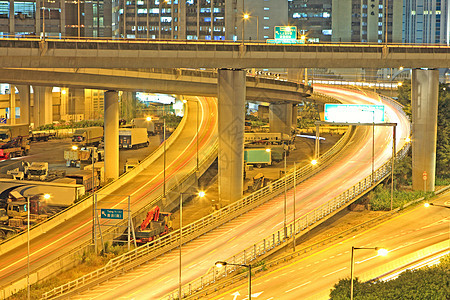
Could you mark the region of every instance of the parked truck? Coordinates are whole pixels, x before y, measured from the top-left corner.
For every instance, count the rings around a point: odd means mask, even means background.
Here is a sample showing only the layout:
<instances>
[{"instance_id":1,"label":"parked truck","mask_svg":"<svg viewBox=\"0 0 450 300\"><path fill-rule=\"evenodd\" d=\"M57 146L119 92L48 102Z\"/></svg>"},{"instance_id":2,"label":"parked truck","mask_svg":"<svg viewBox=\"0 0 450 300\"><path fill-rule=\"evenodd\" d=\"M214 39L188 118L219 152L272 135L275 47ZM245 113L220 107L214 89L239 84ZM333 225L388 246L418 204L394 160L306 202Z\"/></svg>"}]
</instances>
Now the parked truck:
<instances>
[{"instance_id":1,"label":"parked truck","mask_svg":"<svg viewBox=\"0 0 450 300\"><path fill-rule=\"evenodd\" d=\"M83 164L92 164L92 160L95 162L104 160L104 153L105 153L103 149L99 149L96 147L85 147L78 149L72 149L64 151L64 158L66 161L66 167L79 167ZM92 158L93 155L93 159Z\"/></svg>"},{"instance_id":2,"label":"parked truck","mask_svg":"<svg viewBox=\"0 0 450 300\"><path fill-rule=\"evenodd\" d=\"M53 182L31 181L26 180L20 181L12 179L0 179L0 198L2 203L6 203L11 194L21 195L25 197L41 194L49 194L50 198L46 200L46 204L50 206L67 207L73 204L85 194L85 186L78 184L68 184ZM19 200L21 198L15 197L14 202Z\"/></svg>"},{"instance_id":3,"label":"parked truck","mask_svg":"<svg viewBox=\"0 0 450 300\"><path fill-rule=\"evenodd\" d=\"M28 139L29 137L29 124L17 124L13 125L1 125L0 128L0 144L3 144L9 142L15 138L20 137L18 136L25 138L23 139Z\"/></svg>"},{"instance_id":4,"label":"parked truck","mask_svg":"<svg viewBox=\"0 0 450 300\"><path fill-rule=\"evenodd\" d=\"M85 191L91 191L95 186L95 188L99 187L100 183L98 176L94 172L94 175L92 174L92 170L81 170L74 173L72 173L65 176L68 178L75 179L78 186L79 185L83 185L85 189ZM93 176L95 175L94 180L93 181Z\"/></svg>"},{"instance_id":5,"label":"parked truck","mask_svg":"<svg viewBox=\"0 0 450 300\"><path fill-rule=\"evenodd\" d=\"M148 212L146 217L143 221L135 230L136 241L138 244L142 244L147 243L156 239L161 236L165 235L172 229L171 218L171 213L165 212L160 212L160 207L156 206Z\"/></svg>"},{"instance_id":6,"label":"parked truck","mask_svg":"<svg viewBox=\"0 0 450 300\"><path fill-rule=\"evenodd\" d=\"M56 132L54 131L32 131L31 133L30 140L33 141L47 141L52 138L56 136Z\"/></svg>"},{"instance_id":7,"label":"parked truck","mask_svg":"<svg viewBox=\"0 0 450 300\"><path fill-rule=\"evenodd\" d=\"M131 121L131 125L135 128L146 128L148 137L149 136L151 136L155 135L155 125L153 121L146 118L136 118Z\"/></svg>"},{"instance_id":8,"label":"parked truck","mask_svg":"<svg viewBox=\"0 0 450 300\"><path fill-rule=\"evenodd\" d=\"M120 128L119 131L119 148L132 149L134 148L145 147L149 145L149 142L146 128Z\"/></svg>"},{"instance_id":9,"label":"parked truck","mask_svg":"<svg viewBox=\"0 0 450 300\"><path fill-rule=\"evenodd\" d=\"M16 125L6 125L0 126L0 159L7 159L12 158L18 156L23 156L27 155L30 149L29 142L29 124L18 124Z\"/></svg>"},{"instance_id":10,"label":"parked truck","mask_svg":"<svg viewBox=\"0 0 450 300\"><path fill-rule=\"evenodd\" d=\"M72 137L72 142L79 147L93 146L98 147L103 137L103 127L85 127L87 128L82 128L76 129Z\"/></svg>"},{"instance_id":11,"label":"parked truck","mask_svg":"<svg viewBox=\"0 0 450 300\"><path fill-rule=\"evenodd\" d=\"M256 148L258 149L245 149L244 152L244 160L248 165L252 165L258 168L264 167L272 164L271 153L270 149L260 148Z\"/></svg>"}]
</instances>

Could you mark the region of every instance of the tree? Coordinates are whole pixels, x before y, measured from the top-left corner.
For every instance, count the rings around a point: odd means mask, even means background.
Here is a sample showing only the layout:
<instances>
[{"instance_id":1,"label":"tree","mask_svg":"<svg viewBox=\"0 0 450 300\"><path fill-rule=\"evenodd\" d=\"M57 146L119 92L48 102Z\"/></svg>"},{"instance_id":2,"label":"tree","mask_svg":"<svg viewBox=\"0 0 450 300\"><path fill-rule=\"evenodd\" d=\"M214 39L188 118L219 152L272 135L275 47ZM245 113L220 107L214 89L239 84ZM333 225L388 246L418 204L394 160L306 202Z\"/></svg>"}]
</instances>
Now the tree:
<instances>
[{"instance_id":1,"label":"tree","mask_svg":"<svg viewBox=\"0 0 450 300\"><path fill-rule=\"evenodd\" d=\"M417 270L412 271L408 270L400 274L398 278L387 282L382 281L360 282L358 279L354 279L354 299L362 299L366 300L377 299L450 299L450 292L449 288L450 280L450 254L441 259L441 263L438 265ZM350 299L350 279L340 279L339 281L330 292L330 299L335 300Z\"/></svg>"}]
</instances>

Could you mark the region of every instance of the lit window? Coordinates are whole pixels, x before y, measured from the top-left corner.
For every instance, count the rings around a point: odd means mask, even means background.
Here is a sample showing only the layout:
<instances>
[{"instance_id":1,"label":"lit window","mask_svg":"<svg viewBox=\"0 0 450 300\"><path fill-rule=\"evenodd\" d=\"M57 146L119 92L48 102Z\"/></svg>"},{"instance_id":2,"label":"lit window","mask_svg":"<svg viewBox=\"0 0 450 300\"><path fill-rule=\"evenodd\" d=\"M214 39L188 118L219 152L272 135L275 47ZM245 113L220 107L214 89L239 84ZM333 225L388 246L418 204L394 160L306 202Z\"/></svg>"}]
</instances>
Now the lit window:
<instances>
[{"instance_id":1,"label":"lit window","mask_svg":"<svg viewBox=\"0 0 450 300\"><path fill-rule=\"evenodd\" d=\"M441 13L440 9L439 11L438 9L436 12L436 15L440 15Z\"/></svg>"},{"instance_id":2,"label":"lit window","mask_svg":"<svg viewBox=\"0 0 450 300\"><path fill-rule=\"evenodd\" d=\"M331 16L330 13L326 12L325 11L322 15L323 18L329 18Z\"/></svg>"},{"instance_id":3,"label":"lit window","mask_svg":"<svg viewBox=\"0 0 450 300\"><path fill-rule=\"evenodd\" d=\"M416 11L411 11L411 15L416 15Z\"/></svg>"},{"instance_id":4,"label":"lit window","mask_svg":"<svg viewBox=\"0 0 450 300\"><path fill-rule=\"evenodd\" d=\"M264 11L269 11L271 9L268 7L264 7Z\"/></svg>"},{"instance_id":5,"label":"lit window","mask_svg":"<svg viewBox=\"0 0 450 300\"><path fill-rule=\"evenodd\" d=\"M264 20L269 20L270 18L268 16L264 16Z\"/></svg>"},{"instance_id":6,"label":"lit window","mask_svg":"<svg viewBox=\"0 0 450 300\"><path fill-rule=\"evenodd\" d=\"M271 28L268 26L264 26L264 30L267 30Z\"/></svg>"}]
</instances>

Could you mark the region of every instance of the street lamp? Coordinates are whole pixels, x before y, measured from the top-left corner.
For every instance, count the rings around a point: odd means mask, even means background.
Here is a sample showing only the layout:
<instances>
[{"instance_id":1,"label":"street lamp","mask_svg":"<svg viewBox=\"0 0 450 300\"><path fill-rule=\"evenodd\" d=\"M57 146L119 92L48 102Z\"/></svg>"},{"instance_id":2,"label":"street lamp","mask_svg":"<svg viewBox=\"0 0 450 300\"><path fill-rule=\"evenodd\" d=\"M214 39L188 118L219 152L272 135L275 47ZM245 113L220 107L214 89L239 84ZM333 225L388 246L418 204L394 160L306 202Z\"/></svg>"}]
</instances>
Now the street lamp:
<instances>
[{"instance_id":1,"label":"street lamp","mask_svg":"<svg viewBox=\"0 0 450 300\"><path fill-rule=\"evenodd\" d=\"M428 207L433 206L441 207L445 208L450 209L450 206L437 204L431 203L426 202L424 205L424 206L428 208Z\"/></svg>"},{"instance_id":2,"label":"street lamp","mask_svg":"<svg viewBox=\"0 0 450 300\"><path fill-rule=\"evenodd\" d=\"M319 162L315 159L313 159L312 161L311 159L311 164L314 166Z\"/></svg>"},{"instance_id":3,"label":"street lamp","mask_svg":"<svg viewBox=\"0 0 450 300\"><path fill-rule=\"evenodd\" d=\"M249 277L248 286L248 295L249 293L248 299L251 299L251 275L252 277L251 270L251 264L237 264L229 263L225 261L217 261L214 265L218 268L228 265L236 266L247 267L249 272L248 279Z\"/></svg>"},{"instance_id":4,"label":"street lamp","mask_svg":"<svg viewBox=\"0 0 450 300\"><path fill-rule=\"evenodd\" d=\"M245 30L245 24L246 20L248 20L250 16L249 15L248 13L244 13L243 15L242 22L242 44L244 44L244 40L245 40L244 36Z\"/></svg>"},{"instance_id":5,"label":"street lamp","mask_svg":"<svg viewBox=\"0 0 450 300\"><path fill-rule=\"evenodd\" d=\"M354 268L354 251L357 250L373 250L377 251L378 255L381 256L385 256L388 254L388 250L378 247L356 247L352 246L351 259L351 276L350 281L351 285L350 290L351 294L350 295L350 300L353 300L353 286Z\"/></svg>"},{"instance_id":6,"label":"street lamp","mask_svg":"<svg viewBox=\"0 0 450 300\"><path fill-rule=\"evenodd\" d=\"M183 227L182 218L182 213L183 195L196 195L192 193L180 193L180 205L179 203L180 209L179 207L180 214L179 225L180 229L179 248L179 299L182 299L182 231ZM198 195L199 198L203 198L206 195L204 191L199 191L197 195Z\"/></svg>"}]
</instances>

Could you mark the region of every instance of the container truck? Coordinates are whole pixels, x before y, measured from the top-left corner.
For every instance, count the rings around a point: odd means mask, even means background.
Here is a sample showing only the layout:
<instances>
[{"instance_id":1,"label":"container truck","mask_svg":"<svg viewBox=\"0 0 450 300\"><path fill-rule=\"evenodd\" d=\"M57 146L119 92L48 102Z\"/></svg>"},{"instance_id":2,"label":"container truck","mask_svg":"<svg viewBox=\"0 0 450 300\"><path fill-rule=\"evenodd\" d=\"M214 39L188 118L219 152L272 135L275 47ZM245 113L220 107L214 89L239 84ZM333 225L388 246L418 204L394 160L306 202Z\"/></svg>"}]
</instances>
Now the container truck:
<instances>
[{"instance_id":1,"label":"container truck","mask_svg":"<svg viewBox=\"0 0 450 300\"><path fill-rule=\"evenodd\" d=\"M146 128L120 128L119 131L119 148L132 149L134 148L145 147L149 145L148 137Z\"/></svg>"},{"instance_id":2,"label":"container truck","mask_svg":"<svg viewBox=\"0 0 450 300\"><path fill-rule=\"evenodd\" d=\"M30 140L33 141L47 141L51 138L55 137L56 136L56 132L54 131L32 131L31 133Z\"/></svg>"},{"instance_id":3,"label":"container truck","mask_svg":"<svg viewBox=\"0 0 450 300\"><path fill-rule=\"evenodd\" d=\"M252 165L258 168L264 167L268 165L271 165L272 162L271 157L271 153L270 149L260 148L262 149L245 149L244 152L244 160L248 165Z\"/></svg>"},{"instance_id":4,"label":"container truck","mask_svg":"<svg viewBox=\"0 0 450 300\"><path fill-rule=\"evenodd\" d=\"M82 128L76 129L72 137L72 142L79 147L94 146L98 147L103 137L103 127L85 127L87 128Z\"/></svg>"},{"instance_id":5,"label":"container truck","mask_svg":"<svg viewBox=\"0 0 450 300\"><path fill-rule=\"evenodd\" d=\"M97 188L99 186L100 182L98 176L94 174L95 178L93 183L93 178L92 180L93 175L91 170L81 170L74 173L72 173L65 176L68 178L75 179L77 184L78 185L82 185L84 186L86 191L90 191L94 188L93 187Z\"/></svg>"},{"instance_id":6,"label":"container truck","mask_svg":"<svg viewBox=\"0 0 450 300\"><path fill-rule=\"evenodd\" d=\"M0 179L0 198L5 204L10 194L15 194L25 197L41 194L49 194L50 198L46 200L46 204L50 206L67 207L73 204L85 194L85 186L78 184L68 184L53 182L31 181L26 180L20 181L12 179Z\"/></svg>"},{"instance_id":7,"label":"container truck","mask_svg":"<svg viewBox=\"0 0 450 300\"><path fill-rule=\"evenodd\" d=\"M131 125L135 128L146 128L148 137L149 136L151 136L155 135L155 126L154 122L145 118L136 118L131 121Z\"/></svg>"},{"instance_id":8,"label":"container truck","mask_svg":"<svg viewBox=\"0 0 450 300\"><path fill-rule=\"evenodd\" d=\"M6 143L11 141L11 140L20 136L24 138L24 139L28 139L29 137L29 124L16 124L14 125L1 125L0 128L0 144Z\"/></svg>"},{"instance_id":9,"label":"container truck","mask_svg":"<svg viewBox=\"0 0 450 300\"><path fill-rule=\"evenodd\" d=\"M18 156L22 156L27 155L30 149L29 142L29 124L17 124L15 125L4 125L0 126L0 159L7 159L12 158Z\"/></svg>"}]
</instances>

